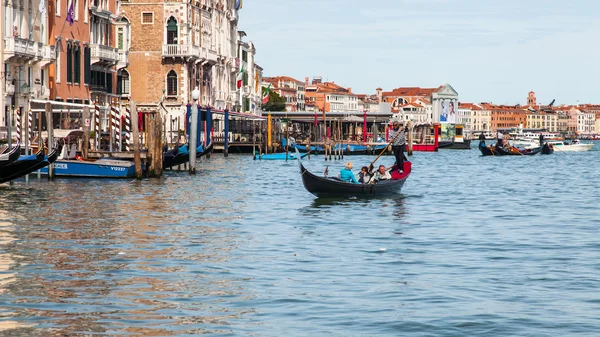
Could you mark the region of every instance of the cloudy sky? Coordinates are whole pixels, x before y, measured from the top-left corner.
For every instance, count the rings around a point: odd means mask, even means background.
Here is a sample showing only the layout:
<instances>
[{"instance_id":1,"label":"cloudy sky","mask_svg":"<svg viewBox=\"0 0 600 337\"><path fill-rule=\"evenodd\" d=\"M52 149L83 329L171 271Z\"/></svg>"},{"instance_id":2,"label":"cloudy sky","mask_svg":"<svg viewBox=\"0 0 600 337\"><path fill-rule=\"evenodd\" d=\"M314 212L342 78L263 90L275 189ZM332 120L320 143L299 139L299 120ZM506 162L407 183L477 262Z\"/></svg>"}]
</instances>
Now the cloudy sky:
<instances>
[{"instance_id":1,"label":"cloudy sky","mask_svg":"<svg viewBox=\"0 0 600 337\"><path fill-rule=\"evenodd\" d=\"M447 82L453 86L463 102L490 101L497 104L524 104L528 91L535 91L539 101L547 105L554 97L559 104L600 103L600 1L592 0L375 0L244 0L240 15L239 29L245 31L257 49L256 62L264 68L264 76L288 75L303 81L305 77L321 76L325 79L350 88L356 93L375 93L376 87L382 87L385 91L407 86L436 87Z\"/></svg>"}]
</instances>

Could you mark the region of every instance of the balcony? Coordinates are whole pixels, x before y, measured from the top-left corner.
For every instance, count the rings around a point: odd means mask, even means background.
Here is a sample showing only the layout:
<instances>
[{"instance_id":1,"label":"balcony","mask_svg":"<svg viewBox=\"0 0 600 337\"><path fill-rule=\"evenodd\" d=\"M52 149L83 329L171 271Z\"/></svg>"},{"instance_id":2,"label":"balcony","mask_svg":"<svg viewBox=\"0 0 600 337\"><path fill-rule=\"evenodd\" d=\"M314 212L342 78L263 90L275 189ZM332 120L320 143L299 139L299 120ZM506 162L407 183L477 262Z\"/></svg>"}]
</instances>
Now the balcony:
<instances>
[{"instance_id":1,"label":"balcony","mask_svg":"<svg viewBox=\"0 0 600 337\"><path fill-rule=\"evenodd\" d=\"M241 60L238 58L234 58L233 60L232 58L231 66L232 72L236 72L240 70Z\"/></svg>"},{"instance_id":2,"label":"balcony","mask_svg":"<svg viewBox=\"0 0 600 337\"><path fill-rule=\"evenodd\" d=\"M185 59L189 61L197 59L201 57L200 52L200 47L196 45L188 44L163 44L162 54L163 58L170 58L174 59L179 58Z\"/></svg>"},{"instance_id":3,"label":"balcony","mask_svg":"<svg viewBox=\"0 0 600 337\"><path fill-rule=\"evenodd\" d=\"M50 63L54 63L56 60L56 47L51 45L43 45L42 49L41 50L41 57L40 66L44 66Z\"/></svg>"},{"instance_id":4,"label":"balcony","mask_svg":"<svg viewBox=\"0 0 600 337\"><path fill-rule=\"evenodd\" d=\"M91 84L90 87L91 91L93 92L110 93L109 87L108 89L105 85L94 84Z\"/></svg>"},{"instance_id":5,"label":"balcony","mask_svg":"<svg viewBox=\"0 0 600 337\"><path fill-rule=\"evenodd\" d=\"M118 59L117 68L119 69L126 68L128 64L128 52L123 50L118 50Z\"/></svg>"},{"instance_id":6,"label":"balcony","mask_svg":"<svg viewBox=\"0 0 600 337\"><path fill-rule=\"evenodd\" d=\"M218 61L218 56L216 51L211 49L207 49L205 55L206 60L210 63L212 64L216 64Z\"/></svg>"},{"instance_id":7,"label":"balcony","mask_svg":"<svg viewBox=\"0 0 600 337\"><path fill-rule=\"evenodd\" d=\"M8 95L13 95L15 91L15 87L10 81L6 81L5 94Z\"/></svg>"},{"instance_id":8,"label":"balcony","mask_svg":"<svg viewBox=\"0 0 600 337\"><path fill-rule=\"evenodd\" d=\"M109 20L110 20L113 15L113 14L110 10L102 8L97 4L94 3L94 1L91 1L89 7L90 13L95 16Z\"/></svg>"},{"instance_id":9,"label":"balcony","mask_svg":"<svg viewBox=\"0 0 600 337\"><path fill-rule=\"evenodd\" d=\"M118 62L118 48L113 48L109 46L98 44L90 44L91 54L91 63L96 64L100 66L112 66Z\"/></svg>"},{"instance_id":10,"label":"balcony","mask_svg":"<svg viewBox=\"0 0 600 337\"><path fill-rule=\"evenodd\" d=\"M43 48L43 44L35 41L18 37L5 37L5 61L11 63L26 63L30 61L36 62L41 60L40 44Z\"/></svg>"}]
</instances>

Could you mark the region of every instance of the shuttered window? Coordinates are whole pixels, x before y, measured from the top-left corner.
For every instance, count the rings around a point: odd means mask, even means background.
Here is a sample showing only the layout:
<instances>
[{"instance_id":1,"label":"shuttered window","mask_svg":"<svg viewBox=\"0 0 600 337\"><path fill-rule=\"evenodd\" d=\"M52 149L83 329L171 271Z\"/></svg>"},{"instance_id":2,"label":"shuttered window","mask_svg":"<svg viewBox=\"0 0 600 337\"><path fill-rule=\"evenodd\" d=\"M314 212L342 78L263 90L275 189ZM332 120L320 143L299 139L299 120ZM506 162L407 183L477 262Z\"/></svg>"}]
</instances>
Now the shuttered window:
<instances>
[{"instance_id":1,"label":"shuttered window","mask_svg":"<svg viewBox=\"0 0 600 337\"><path fill-rule=\"evenodd\" d=\"M91 83L91 51L89 46L85 46L84 49L84 83L88 85Z\"/></svg>"}]
</instances>

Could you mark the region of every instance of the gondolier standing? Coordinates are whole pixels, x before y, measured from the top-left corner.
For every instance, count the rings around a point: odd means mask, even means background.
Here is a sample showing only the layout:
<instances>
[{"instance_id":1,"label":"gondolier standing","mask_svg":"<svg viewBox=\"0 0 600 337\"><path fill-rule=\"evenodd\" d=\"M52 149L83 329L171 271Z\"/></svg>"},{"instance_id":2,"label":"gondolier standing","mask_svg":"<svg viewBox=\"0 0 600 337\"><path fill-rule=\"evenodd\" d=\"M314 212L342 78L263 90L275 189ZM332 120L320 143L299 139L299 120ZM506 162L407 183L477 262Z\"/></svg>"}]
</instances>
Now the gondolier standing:
<instances>
[{"instance_id":1,"label":"gondolier standing","mask_svg":"<svg viewBox=\"0 0 600 337\"><path fill-rule=\"evenodd\" d=\"M389 136L392 140L392 150L396 159L397 166L400 173L403 169L404 158L404 153L406 146L406 135L408 131L408 126L401 130L401 124L404 124L403 121L399 121L395 120L393 124L392 130L390 131Z\"/></svg>"}]
</instances>

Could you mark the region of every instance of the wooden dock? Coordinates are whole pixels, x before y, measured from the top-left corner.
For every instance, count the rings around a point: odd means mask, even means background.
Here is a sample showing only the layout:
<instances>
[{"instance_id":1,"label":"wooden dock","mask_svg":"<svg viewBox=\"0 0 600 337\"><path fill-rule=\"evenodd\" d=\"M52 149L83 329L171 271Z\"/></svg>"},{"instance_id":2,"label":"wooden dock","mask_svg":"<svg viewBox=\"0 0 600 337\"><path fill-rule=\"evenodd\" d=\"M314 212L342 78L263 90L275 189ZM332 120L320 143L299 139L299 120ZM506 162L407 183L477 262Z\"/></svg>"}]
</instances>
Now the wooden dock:
<instances>
[{"instance_id":1,"label":"wooden dock","mask_svg":"<svg viewBox=\"0 0 600 337\"><path fill-rule=\"evenodd\" d=\"M134 160L134 151L125 152L93 151L88 151L88 157L93 159L106 158L111 158L123 160ZM151 159L151 155L147 152L140 152L140 156L142 160Z\"/></svg>"}]
</instances>

